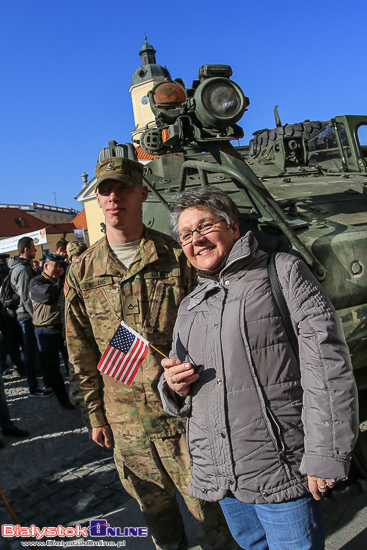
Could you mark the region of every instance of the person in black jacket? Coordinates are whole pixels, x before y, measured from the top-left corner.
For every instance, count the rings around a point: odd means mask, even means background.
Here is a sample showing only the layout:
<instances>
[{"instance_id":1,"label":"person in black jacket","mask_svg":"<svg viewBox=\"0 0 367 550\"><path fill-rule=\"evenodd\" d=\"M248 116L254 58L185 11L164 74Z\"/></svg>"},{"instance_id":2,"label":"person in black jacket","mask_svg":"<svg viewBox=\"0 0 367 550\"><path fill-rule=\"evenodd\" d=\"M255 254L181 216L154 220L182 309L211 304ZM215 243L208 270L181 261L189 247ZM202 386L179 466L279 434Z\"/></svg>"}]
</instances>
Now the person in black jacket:
<instances>
[{"instance_id":1,"label":"person in black jacket","mask_svg":"<svg viewBox=\"0 0 367 550\"><path fill-rule=\"evenodd\" d=\"M0 301L0 369L3 375L11 372L11 367L8 366L6 360L8 355L9 355L13 364L14 365L19 376L24 376L25 374L23 359L21 358L20 348L23 342L22 331L14 311L7 309ZM0 287L10 270L7 264L7 259L9 258L9 254L0 254Z\"/></svg>"},{"instance_id":2,"label":"person in black jacket","mask_svg":"<svg viewBox=\"0 0 367 550\"><path fill-rule=\"evenodd\" d=\"M62 407L66 409L73 409L74 407L70 402L60 370L59 351L64 355L66 351L62 328L62 310L61 306L62 296L62 284L60 279L64 270L63 266L64 262L63 258L55 253L51 253L45 258L42 274L33 278L30 283L30 293L33 309L33 321L42 364L46 379L46 384L51 387L57 399Z\"/></svg>"}]
</instances>

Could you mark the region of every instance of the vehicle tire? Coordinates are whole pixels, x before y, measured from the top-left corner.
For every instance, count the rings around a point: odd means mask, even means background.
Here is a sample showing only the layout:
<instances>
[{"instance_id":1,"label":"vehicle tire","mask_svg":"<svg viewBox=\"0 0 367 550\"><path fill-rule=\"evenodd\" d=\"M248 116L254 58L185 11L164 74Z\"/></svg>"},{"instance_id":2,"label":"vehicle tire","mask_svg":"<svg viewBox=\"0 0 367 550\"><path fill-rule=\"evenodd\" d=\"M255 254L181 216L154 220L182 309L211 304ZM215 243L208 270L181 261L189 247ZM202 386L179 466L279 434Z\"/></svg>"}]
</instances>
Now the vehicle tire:
<instances>
[{"instance_id":1,"label":"vehicle tire","mask_svg":"<svg viewBox=\"0 0 367 550\"><path fill-rule=\"evenodd\" d=\"M313 121L305 120L303 123L289 124L270 130L264 129L254 132L254 138L251 139L249 143L249 148L250 156L255 156L271 143L283 138L284 137L301 137L308 138L327 124L327 122L321 121Z\"/></svg>"}]
</instances>

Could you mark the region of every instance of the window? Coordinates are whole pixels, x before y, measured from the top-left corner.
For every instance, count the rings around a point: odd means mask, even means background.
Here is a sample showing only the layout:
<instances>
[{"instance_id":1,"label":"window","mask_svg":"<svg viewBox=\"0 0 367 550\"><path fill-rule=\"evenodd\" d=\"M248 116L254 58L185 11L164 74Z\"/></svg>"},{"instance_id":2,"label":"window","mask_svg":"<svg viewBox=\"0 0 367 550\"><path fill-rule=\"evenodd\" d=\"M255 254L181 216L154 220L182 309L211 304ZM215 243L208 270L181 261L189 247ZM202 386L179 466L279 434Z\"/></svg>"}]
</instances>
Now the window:
<instances>
[{"instance_id":1,"label":"window","mask_svg":"<svg viewBox=\"0 0 367 550\"><path fill-rule=\"evenodd\" d=\"M343 151L343 155L345 162L350 163L352 160L351 153L344 124L338 123L336 128L334 125L325 127L319 132L307 140L307 148L309 152L309 165L318 166L324 170L329 171L342 171L342 157L338 141L337 132L341 142Z\"/></svg>"},{"instance_id":2,"label":"window","mask_svg":"<svg viewBox=\"0 0 367 550\"><path fill-rule=\"evenodd\" d=\"M367 124L360 124L356 129L356 133L357 143L359 144L362 155L366 160L367 158Z\"/></svg>"}]
</instances>

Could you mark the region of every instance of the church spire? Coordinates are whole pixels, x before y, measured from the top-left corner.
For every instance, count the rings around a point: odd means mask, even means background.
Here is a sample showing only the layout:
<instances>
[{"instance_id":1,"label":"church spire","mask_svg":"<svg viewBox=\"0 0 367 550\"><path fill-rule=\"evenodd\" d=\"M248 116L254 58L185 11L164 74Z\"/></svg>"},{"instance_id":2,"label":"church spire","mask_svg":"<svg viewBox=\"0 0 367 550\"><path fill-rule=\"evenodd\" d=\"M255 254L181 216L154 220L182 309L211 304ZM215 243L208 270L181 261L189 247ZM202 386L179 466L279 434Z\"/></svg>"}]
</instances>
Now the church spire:
<instances>
[{"instance_id":1,"label":"church spire","mask_svg":"<svg viewBox=\"0 0 367 550\"><path fill-rule=\"evenodd\" d=\"M141 48L139 54L141 57L141 66L136 69L132 77L132 83L129 90L131 94L134 116L135 128L132 132L133 140L137 141L144 128L149 124L155 123L155 118L151 110L148 96L148 92L157 84L166 80L171 80L170 74L168 70L157 63L155 55L156 53L154 47L147 42L147 36L144 37L145 42Z\"/></svg>"},{"instance_id":2,"label":"church spire","mask_svg":"<svg viewBox=\"0 0 367 550\"><path fill-rule=\"evenodd\" d=\"M151 79L156 80L154 79L162 80L166 78L170 78L170 75L167 69L158 64L157 64L155 55L156 51L152 45L147 42L147 36L144 37L145 42L141 48L139 54L141 57L141 67L137 68L134 73L132 79L132 86L137 84Z\"/></svg>"},{"instance_id":3,"label":"church spire","mask_svg":"<svg viewBox=\"0 0 367 550\"><path fill-rule=\"evenodd\" d=\"M147 43L147 36L144 36L145 43L142 47L139 53L142 59L142 66L150 64L156 64L156 60L155 55L156 51L153 46Z\"/></svg>"}]
</instances>

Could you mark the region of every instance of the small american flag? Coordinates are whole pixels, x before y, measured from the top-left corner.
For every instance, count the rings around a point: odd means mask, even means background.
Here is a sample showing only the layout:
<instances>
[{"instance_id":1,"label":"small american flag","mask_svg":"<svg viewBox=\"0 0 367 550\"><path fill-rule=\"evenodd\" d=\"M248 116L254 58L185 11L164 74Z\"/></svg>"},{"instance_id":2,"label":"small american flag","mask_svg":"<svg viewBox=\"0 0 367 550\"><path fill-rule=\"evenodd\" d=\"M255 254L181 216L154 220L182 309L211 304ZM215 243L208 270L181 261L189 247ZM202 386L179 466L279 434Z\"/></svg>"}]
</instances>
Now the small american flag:
<instances>
[{"instance_id":1,"label":"small american flag","mask_svg":"<svg viewBox=\"0 0 367 550\"><path fill-rule=\"evenodd\" d=\"M149 346L149 342L136 332L122 320L119 326L111 341L98 364L97 368L103 373L130 386L140 366L147 354Z\"/></svg>"}]
</instances>

